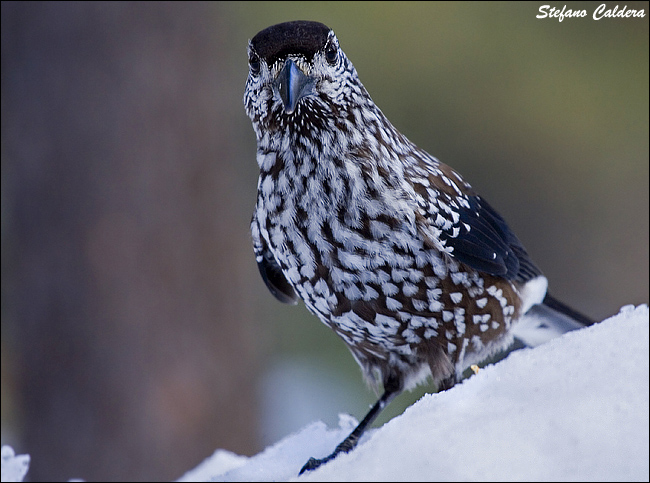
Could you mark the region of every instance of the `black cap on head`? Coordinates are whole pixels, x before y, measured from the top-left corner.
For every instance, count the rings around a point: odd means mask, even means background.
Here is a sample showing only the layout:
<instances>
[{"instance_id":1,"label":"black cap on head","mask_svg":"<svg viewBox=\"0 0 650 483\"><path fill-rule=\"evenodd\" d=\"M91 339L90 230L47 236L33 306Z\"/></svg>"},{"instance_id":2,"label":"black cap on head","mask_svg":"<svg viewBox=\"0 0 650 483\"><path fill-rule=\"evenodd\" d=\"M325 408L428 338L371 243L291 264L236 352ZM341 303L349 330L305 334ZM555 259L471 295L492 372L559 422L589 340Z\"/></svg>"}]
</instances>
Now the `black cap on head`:
<instances>
[{"instance_id":1,"label":"black cap on head","mask_svg":"<svg viewBox=\"0 0 650 483\"><path fill-rule=\"evenodd\" d=\"M325 46L330 29L322 23L310 21L292 21L271 26L259 32L251 41L252 47L261 58L265 59L268 64L272 64L278 59L290 54L301 54L311 60L315 53Z\"/></svg>"}]
</instances>

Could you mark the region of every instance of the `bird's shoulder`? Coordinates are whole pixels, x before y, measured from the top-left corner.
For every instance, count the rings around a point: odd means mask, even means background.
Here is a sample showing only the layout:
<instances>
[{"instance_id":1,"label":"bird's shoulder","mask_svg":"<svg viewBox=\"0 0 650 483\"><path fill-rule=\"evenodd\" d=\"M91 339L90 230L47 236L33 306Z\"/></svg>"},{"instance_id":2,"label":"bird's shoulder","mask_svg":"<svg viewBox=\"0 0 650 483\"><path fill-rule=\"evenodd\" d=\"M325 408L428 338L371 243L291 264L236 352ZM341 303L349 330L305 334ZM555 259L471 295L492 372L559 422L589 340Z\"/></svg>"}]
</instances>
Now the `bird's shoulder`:
<instances>
[{"instance_id":1,"label":"bird's shoulder","mask_svg":"<svg viewBox=\"0 0 650 483\"><path fill-rule=\"evenodd\" d=\"M416 220L420 234L433 246L443 246L443 251L453 258L478 271L520 282L524 282L542 274L531 259L520 241L500 214L482 197L454 170L421 150L416 157L417 161L410 169L408 174L417 206Z\"/></svg>"}]
</instances>

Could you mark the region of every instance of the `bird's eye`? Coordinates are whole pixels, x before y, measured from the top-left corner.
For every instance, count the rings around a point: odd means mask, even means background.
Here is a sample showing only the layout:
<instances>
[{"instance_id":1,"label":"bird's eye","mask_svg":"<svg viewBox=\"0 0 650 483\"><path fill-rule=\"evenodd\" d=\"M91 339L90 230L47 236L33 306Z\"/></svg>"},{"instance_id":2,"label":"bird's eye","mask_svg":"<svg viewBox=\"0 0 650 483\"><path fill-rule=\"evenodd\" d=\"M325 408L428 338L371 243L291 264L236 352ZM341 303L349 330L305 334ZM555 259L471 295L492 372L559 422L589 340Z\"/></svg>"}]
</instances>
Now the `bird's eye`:
<instances>
[{"instance_id":1,"label":"bird's eye","mask_svg":"<svg viewBox=\"0 0 650 483\"><path fill-rule=\"evenodd\" d=\"M249 60L249 66L251 74L255 76L259 74L261 69L261 66L259 56L258 56L254 53L250 55Z\"/></svg>"},{"instance_id":2,"label":"bird's eye","mask_svg":"<svg viewBox=\"0 0 650 483\"><path fill-rule=\"evenodd\" d=\"M334 65L337 59L337 55L338 51L335 45L330 44L326 47L325 54L325 58L329 64Z\"/></svg>"}]
</instances>

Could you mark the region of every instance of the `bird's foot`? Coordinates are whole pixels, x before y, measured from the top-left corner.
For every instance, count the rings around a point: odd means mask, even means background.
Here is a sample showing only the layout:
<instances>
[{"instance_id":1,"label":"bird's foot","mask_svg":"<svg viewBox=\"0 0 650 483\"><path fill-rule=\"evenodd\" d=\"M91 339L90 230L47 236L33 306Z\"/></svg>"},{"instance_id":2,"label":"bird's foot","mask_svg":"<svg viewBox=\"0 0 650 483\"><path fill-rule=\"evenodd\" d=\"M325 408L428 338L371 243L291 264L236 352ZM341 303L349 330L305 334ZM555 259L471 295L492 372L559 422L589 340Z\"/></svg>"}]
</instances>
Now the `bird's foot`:
<instances>
[{"instance_id":1,"label":"bird's foot","mask_svg":"<svg viewBox=\"0 0 650 483\"><path fill-rule=\"evenodd\" d=\"M325 458L319 459L312 457L307 462L302 468L299 473L299 476L308 471L311 471L319 467L323 464L328 462L334 458L338 453L335 452L331 455Z\"/></svg>"}]
</instances>

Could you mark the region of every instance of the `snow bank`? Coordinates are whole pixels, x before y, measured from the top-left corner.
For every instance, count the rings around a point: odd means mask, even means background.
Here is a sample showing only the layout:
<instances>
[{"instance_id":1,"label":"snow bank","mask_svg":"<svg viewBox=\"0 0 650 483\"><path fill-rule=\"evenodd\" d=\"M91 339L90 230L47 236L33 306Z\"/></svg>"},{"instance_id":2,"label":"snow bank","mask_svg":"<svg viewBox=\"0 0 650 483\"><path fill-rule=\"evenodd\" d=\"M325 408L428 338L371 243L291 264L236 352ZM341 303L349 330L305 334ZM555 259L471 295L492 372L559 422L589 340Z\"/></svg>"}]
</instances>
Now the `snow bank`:
<instances>
[{"instance_id":1,"label":"snow bank","mask_svg":"<svg viewBox=\"0 0 650 483\"><path fill-rule=\"evenodd\" d=\"M28 470L30 461L30 455L15 455L13 448L6 446L2 446L1 451L1 482L22 482Z\"/></svg>"},{"instance_id":2,"label":"snow bank","mask_svg":"<svg viewBox=\"0 0 650 483\"><path fill-rule=\"evenodd\" d=\"M380 428L368 431L355 450L300 478L309 481L399 480L403 481L460 480L592 480L649 481L649 316L648 305L623 307L619 314L589 328L569 333L536 348L520 350L444 393L426 395L402 414ZM276 443L252 458L220 450L177 481L272 481L297 479L298 471L310 456L325 457L355 427L356 421L349 416L340 416L339 428L328 428L321 422L314 423ZM2 447L2 481L22 481L28 468L29 455L16 456L10 447Z\"/></svg>"},{"instance_id":3,"label":"snow bank","mask_svg":"<svg viewBox=\"0 0 650 483\"><path fill-rule=\"evenodd\" d=\"M649 317L648 306L624 307L619 314L589 328L566 334L534 349L520 350L444 393L426 395L397 418L365 435L355 450L300 478L309 481L374 481L489 480L590 480L649 481ZM341 417L340 428L329 429L322 423L315 423L269 447L258 455L246 458L221 450L178 481L263 481L296 479L299 470L309 457L325 457L352 430L356 422L351 417Z\"/></svg>"}]
</instances>

